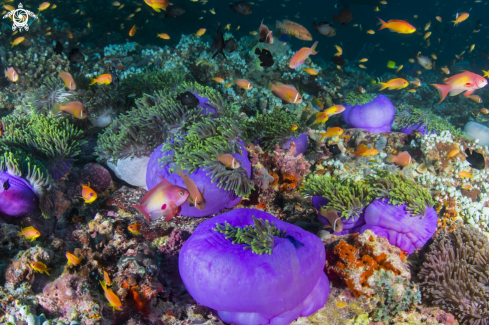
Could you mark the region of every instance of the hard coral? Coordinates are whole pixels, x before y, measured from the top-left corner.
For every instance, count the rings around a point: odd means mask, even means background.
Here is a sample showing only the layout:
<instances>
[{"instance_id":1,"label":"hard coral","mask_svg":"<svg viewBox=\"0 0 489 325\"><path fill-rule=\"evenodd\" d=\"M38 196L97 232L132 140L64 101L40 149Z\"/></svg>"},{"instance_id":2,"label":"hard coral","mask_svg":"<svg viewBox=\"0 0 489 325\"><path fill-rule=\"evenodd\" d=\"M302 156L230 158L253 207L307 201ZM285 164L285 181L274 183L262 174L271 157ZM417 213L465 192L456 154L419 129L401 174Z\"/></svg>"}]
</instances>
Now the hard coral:
<instances>
[{"instance_id":1,"label":"hard coral","mask_svg":"<svg viewBox=\"0 0 489 325\"><path fill-rule=\"evenodd\" d=\"M329 284L323 270L325 256L324 247L317 237L295 226L282 221L265 212L249 209L237 209L215 217L201 223L183 246L179 258L179 268L182 279L187 289L194 299L201 304L217 310L222 320L229 323L233 322L238 325L249 324L271 324L283 325L288 324L299 316L308 316L323 306L327 299Z\"/></svg>"},{"instance_id":2,"label":"hard coral","mask_svg":"<svg viewBox=\"0 0 489 325\"><path fill-rule=\"evenodd\" d=\"M364 295L371 296L377 293L376 289L373 281L380 275L376 272L380 270L392 271L395 275L406 279L410 279L410 272L403 263L404 255L400 249L392 245L383 237L377 236L371 230L367 230L363 233L350 235L346 240L342 239L330 245L327 250L327 260L325 269L328 275L332 280L339 279L344 282L353 294L357 297Z\"/></svg>"},{"instance_id":3,"label":"hard coral","mask_svg":"<svg viewBox=\"0 0 489 325\"><path fill-rule=\"evenodd\" d=\"M489 292L488 288L489 278L489 242L486 236L479 230L471 226L465 226L457 228L452 232L434 242L430 247L418 276L421 282L421 290L423 294L423 299L430 303L441 307L445 310L455 315L461 324L474 324L482 325L489 324Z\"/></svg>"}]
</instances>

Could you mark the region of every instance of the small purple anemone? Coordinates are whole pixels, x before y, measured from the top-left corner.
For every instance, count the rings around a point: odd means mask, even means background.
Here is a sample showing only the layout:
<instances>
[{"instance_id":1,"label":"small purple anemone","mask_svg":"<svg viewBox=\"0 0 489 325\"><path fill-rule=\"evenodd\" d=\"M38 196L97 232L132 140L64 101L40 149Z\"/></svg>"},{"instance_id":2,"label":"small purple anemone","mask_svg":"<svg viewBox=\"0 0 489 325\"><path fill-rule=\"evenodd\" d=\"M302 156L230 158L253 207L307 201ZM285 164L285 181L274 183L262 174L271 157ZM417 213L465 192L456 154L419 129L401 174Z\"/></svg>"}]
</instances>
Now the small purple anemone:
<instances>
[{"instance_id":1,"label":"small purple anemone","mask_svg":"<svg viewBox=\"0 0 489 325\"><path fill-rule=\"evenodd\" d=\"M239 325L286 325L298 318L308 316L323 307L329 293L329 281L323 271L326 255L324 245L318 237L298 227L280 220L265 212L252 209L236 209L209 219L200 224L182 247L179 257L179 271L185 286L191 295L198 303L217 310L219 315L224 322ZM256 253L257 247L243 243L235 236L238 228L246 234L254 234L256 240L266 246L265 254Z\"/></svg>"},{"instance_id":2,"label":"small purple anemone","mask_svg":"<svg viewBox=\"0 0 489 325\"><path fill-rule=\"evenodd\" d=\"M384 95L380 94L371 102L361 105L350 106L346 104L342 116L345 122L351 127L364 129L372 133L391 132L391 126L395 116L395 108L391 101Z\"/></svg>"},{"instance_id":3,"label":"small purple anemone","mask_svg":"<svg viewBox=\"0 0 489 325\"><path fill-rule=\"evenodd\" d=\"M202 97L195 93L193 93L197 98L199 101L199 106L203 108L202 112L204 115L209 113L212 114L216 114L217 111L215 107L213 107L211 102L210 99L206 98L207 97Z\"/></svg>"},{"instance_id":4,"label":"small purple anemone","mask_svg":"<svg viewBox=\"0 0 489 325\"><path fill-rule=\"evenodd\" d=\"M289 149L292 142L294 142L296 147L296 152L295 156L297 156L300 154L304 154L307 150L309 144L308 140L308 136L307 133L301 133L298 138L294 137L287 141L283 148L285 149Z\"/></svg>"},{"instance_id":5,"label":"small purple anemone","mask_svg":"<svg viewBox=\"0 0 489 325\"><path fill-rule=\"evenodd\" d=\"M429 131L426 127L426 125L421 124L423 123L417 123L419 124L415 124L401 127L401 131L402 133L410 135L413 130L417 130L418 131L423 135L437 134L433 131Z\"/></svg>"},{"instance_id":6,"label":"small purple anemone","mask_svg":"<svg viewBox=\"0 0 489 325\"><path fill-rule=\"evenodd\" d=\"M408 210L408 205L395 206L388 203L389 199L376 199L367 206L365 210L365 220L366 224L362 228L362 232L369 229L378 235L386 237L392 245L396 245L401 249L409 254L413 253L415 249L423 247L436 231L438 218L435 210L428 206L424 216L420 215L413 216Z\"/></svg>"},{"instance_id":7,"label":"small purple anemone","mask_svg":"<svg viewBox=\"0 0 489 325\"><path fill-rule=\"evenodd\" d=\"M237 196L234 191L228 190L218 187L217 182L212 182L211 170L204 170L204 167L200 167L197 171L189 175L189 176L195 183L203 195L206 202L206 209L200 210L190 205L188 201L182 205L180 214L184 216L195 217L203 217L218 213L223 209L231 208L240 202L241 197ZM163 177L172 184L186 188L185 184L180 176L174 173L170 173L169 169L173 166L169 165L163 166L158 160L164 156L173 155L173 152L162 152L162 144L154 150L150 157L147 168L146 177L146 184L149 191L161 181L158 176ZM247 156L247 152L242 141L239 141L243 154L235 153L231 154L240 162L241 167L245 169L247 176L251 178L251 164Z\"/></svg>"},{"instance_id":8,"label":"small purple anemone","mask_svg":"<svg viewBox=\"0 0 489 325\"><path fill-rule=\"evenodd\" d=\"M31 185L24 179L20 177L12 175L5 171L0 171L0 213L8 216L17 217L27 214L39 209L39 200Z\"/></svg>"}]
</instances>

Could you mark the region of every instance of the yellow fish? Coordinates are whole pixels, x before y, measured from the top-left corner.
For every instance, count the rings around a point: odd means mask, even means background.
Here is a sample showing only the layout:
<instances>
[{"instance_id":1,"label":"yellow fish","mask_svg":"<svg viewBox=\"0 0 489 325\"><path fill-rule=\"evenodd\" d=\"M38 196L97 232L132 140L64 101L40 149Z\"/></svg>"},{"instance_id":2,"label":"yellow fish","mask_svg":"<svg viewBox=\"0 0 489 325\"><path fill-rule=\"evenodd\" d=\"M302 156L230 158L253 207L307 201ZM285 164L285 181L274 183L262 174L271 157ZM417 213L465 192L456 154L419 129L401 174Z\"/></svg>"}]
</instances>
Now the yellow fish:
<instances>
[{"instance_id":1,"label":"yellow fish","mask_svg":"<svg viewBox=\"0 0 489 325\"><path fill-rule=\"evenodd\" d=\"M99 85L105 84L107 85L111 83L112 81L112 75L110 74L103 74L94 79L92 79L91 83L88 85L92 85L96 83Z\"/></svg>"},{"instance_id":2,"label":"yellow fish","mask_svg":"<svg viewBox=\"0 0 489 325\"><path fill-rule=\"evenodd\" d=\"M473 175L466 171L461 171L457 174L462 178L473 178Z\"/></svg>"},{"instance_id":3,"label":"yellow fish","mask_svg":"<svg viewBox=\"0 0 489 325\"><path fill-rule=\"evenodd\" d=\"M27 239L30 239L32 243L32 241L33 241L41 235L41 233L33 227L32 226L28 226L30 227L23 228L20 233L17 234L20 236L24 236L26 240Z\"/></svg>"},{"instance_id":4,"label":"yellow fish","mask_svg":"<svg viewBox=\"0 0 489 325\"><path fill-rule=\"evenodd\" d=\"M73 254L69 252L66 252L66 257L68 260L67 265L78 265L82 260L82 258L80 257L78 257Z\"/></svg>"},{"instance_id":5,"label":"yellow fish","mask_svg":"<svg viewBox=\"0 0 489 325\"><path fill-rule=\"evenodd\" d=\"M167 40L171 38L170 37L167 33L160 33L162 34L157 34L157 37Z\"/></svg>"},{"instance_id":6,"label":"yellow fish","mask_svg":"<svg viewBox=\"0 0 489 325\"><path fill-rule=\"evenodd\" d=\"M106 299L109 301L108 306L109 306L113 308L113 310L118 310L122 311L123 307L121 302L118 296L113 292L111 288L107 288L107 284L103 281L99 281L104 291Z\"/></svg>"},{"instance_id":7,"label":"yellow fish","mask_svg":"<svg viewBox=\"0 0 489 325\"><path fill-rule=\"evenodd\" d=\"M50 4L49 2L43 2L39 7L38 9L39 11L40 12L49 8Z\"/></svg>"},{"instance_id":8,"label":"yellow fish","mask_svg":"<svg viewBox=\"0 0 489 325\"><path fill-rule=\"evenodd\" d=\"M307 68L302 70L310 75L317 75L318 73L318 71L313 68Z\"/></svg>"},{"instance_id":9,"label":"yellow fish","mask_svg":"<svg viewBox=\"0 0 489 325\"><path fill-rule=\"evenodd\" d=\"M23 42L25 39L25 37L19 37L17 38L11 43L12 47L16 46Z\"/></svg>"},{"instance_id":10,"label":"yellow fish","mask_svg":"<svg viewBox=\"0 0 489 325\"><path fill-rule=\"evenodd\" d=\"M141 228L141 224L139 223L133 223L128 226L128 230L135 235L139 235L140 233Z\"/></svg>"},{"instance_id":11,"label":"yellow fish","mask_svg":"<svg viewBox=\"0 0 489 325\"><path fill-rule=\"evenodd\" d=\"M48 271L51 268L47 268L47 267L44 263L40 262L31 262L30 265L35 271L41 273L45 273L48 275L50 275Z\"/></svg>"},{"instance_id":12,"label":"yellow fish","mask_svg":"<svg viewBox=\"0 0 489 325\"><path fill-rule=\"evenodd\" d=\"M82 185L82 198L84 199L85 203L90 204L94 202L97 198L97 194L93 189L88 186L84 185Z\"/></svg>"}]
</instances>

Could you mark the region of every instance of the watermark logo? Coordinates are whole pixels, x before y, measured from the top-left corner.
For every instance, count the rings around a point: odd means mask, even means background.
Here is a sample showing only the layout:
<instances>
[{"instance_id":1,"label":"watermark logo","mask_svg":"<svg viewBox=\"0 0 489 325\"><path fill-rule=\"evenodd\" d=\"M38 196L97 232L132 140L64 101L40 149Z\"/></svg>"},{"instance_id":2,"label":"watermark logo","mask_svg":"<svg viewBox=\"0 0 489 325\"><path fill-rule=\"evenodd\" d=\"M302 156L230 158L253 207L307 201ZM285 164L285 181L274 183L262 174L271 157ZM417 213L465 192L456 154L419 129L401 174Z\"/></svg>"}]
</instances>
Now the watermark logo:
<instances>
[{"instance_id":1,"label":"watermark logo","mask_svg":"<svg viewBox=\"0 0 489 325\"><path fill-rule=\"evenodd\" d=\"M17 30L22 31L22 29L29 30L29 23L28 25L29 16L35 19L38 19L37 15L32 12L28 10L24 9L22 3L19 3L18 8L18 9L13 10L3 16L4 19L8 17L12 19L13 23L12 30L15 31Z\"/></svg>"}]
</instances>

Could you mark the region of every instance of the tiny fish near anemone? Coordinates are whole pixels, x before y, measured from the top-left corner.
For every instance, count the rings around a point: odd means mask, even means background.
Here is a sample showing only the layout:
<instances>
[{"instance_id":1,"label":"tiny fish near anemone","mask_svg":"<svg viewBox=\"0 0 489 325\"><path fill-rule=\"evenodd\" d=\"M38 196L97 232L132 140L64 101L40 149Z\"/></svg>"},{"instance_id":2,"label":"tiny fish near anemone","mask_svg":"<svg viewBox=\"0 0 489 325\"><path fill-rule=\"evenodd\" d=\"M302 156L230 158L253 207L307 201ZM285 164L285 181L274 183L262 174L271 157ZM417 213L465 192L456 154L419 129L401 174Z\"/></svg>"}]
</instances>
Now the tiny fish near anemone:
<instances>
[{"instance_id":1,"label":"tiny fish near anemone","mask_svg":"<svg viewBox=\"0 0 489 325\"><path fill-rule=\"evenodd\" d=\"M205 189L201 192L196 184L188 175L184 174L180 166L176 166L174 172L181 177L186 187L189 194L190 205L200 210L205 210L206 206L206 201L204 195Z\"/></svg>"},{"instance_id":2,"label":"tiny fish near anemone","mask_svg":"<svg viewBox=\"0 0 489 325\"><path fill-rule=\"evenodd\" d=\"M90 187L90 183L88 186L84 185L82 185L82 194L81 198L83 198L85 202L85 203L90 204L94 202L97 198L97 193L91 188Z\"/></svg>"}]
</instances>

